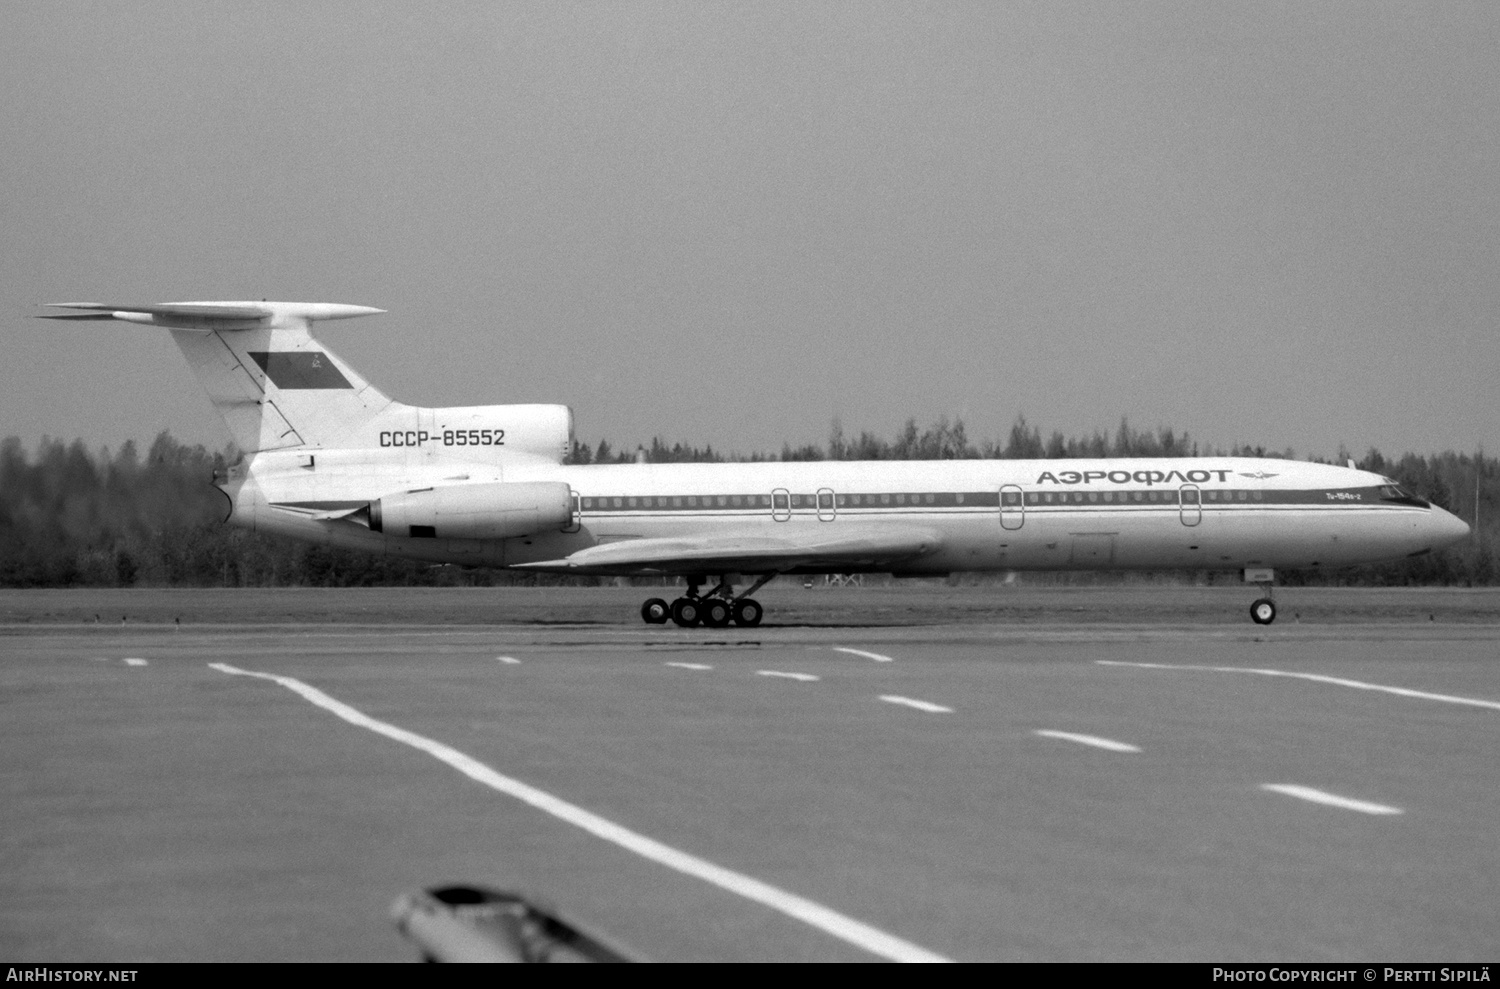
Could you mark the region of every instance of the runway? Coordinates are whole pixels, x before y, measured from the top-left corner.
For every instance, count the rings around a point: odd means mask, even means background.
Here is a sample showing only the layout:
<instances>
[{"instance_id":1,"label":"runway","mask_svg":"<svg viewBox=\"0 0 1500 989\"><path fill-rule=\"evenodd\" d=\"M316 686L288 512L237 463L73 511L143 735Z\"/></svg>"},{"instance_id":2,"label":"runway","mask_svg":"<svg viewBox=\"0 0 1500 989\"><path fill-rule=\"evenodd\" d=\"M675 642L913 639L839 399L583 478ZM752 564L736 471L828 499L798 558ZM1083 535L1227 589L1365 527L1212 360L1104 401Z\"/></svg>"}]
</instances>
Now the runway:
<instances>
[{"instance_id":1,"label":"runway","mask_svg":"<svg viewBox=\"0 0 1500 989\"><path fill-rule=\"evenodd\" d=\"M7 893L0 911L0 954L19 960L415 960L386 915L397 894L453 881L532 892L649 958L664 960L866 960L937 957L961 960L1488 961L1500 943L1500 786L1500 625L1485 621L1278 625L947 622L874 627L835 623L711 631L651 628L623 621L550 625L147 625L9 624L0 635L1 848Z\"/></svg>"}]
</instances>

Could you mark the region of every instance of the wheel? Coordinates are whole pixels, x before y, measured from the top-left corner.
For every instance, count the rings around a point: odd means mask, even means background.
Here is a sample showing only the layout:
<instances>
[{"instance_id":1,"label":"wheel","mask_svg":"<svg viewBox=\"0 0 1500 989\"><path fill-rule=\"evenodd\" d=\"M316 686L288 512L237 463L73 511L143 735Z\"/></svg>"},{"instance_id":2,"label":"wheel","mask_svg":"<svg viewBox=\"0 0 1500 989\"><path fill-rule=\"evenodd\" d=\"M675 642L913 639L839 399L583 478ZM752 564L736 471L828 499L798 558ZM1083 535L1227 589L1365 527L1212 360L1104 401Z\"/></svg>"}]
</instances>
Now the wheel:
<instances>
[{"instance_id":1,"label":"wheel","mask_svg":"<svg viewBox=\"0 0 1500 989\"><path fill-rule=\"evenodd\" d=\"M730 603L721 599L710 599L703 602L700 610L703 625L714 628L720 628L727 627L731 620L731 607Z\"/></svg>"},{"instance_id":2,"label":"wheel","mask_svg":"<svg viewBox=\"0 0 1500 989\"><path fill-rule=\"evenodd\" d=\"M692 627L698 625L701 619L701 606L699 601L691 598L681 597L673 602L670 610L672 620L681 627Z\"/></svg>"},{"instance_id":3,"label":"wheel","mask_svg":"<svg viewBox=\"0 0 1500 989\"><path fill-rule=\"evenodd\" d=\"M653 598L645 601L641 608L641 615L644 621L649 624L664 624L670 616L670 607L664 599Z\"/></svg>"},{"instance_id":4,"label":"wheel","mask_svg":"<svg viewBox=\"0 0 1500 989\"><path fill-rule=\"evenodd\" d=\"M1276 607L1274 601L1269 598L1262 598L1253 602L1250 608L1250 613L1253 621L1258 624L1269 625L1276 619Z\"/></svg>"},{"instance_id":5,"label":"wheel","mask_svg":"<svg viewBox=\"0 0 1500 989\"><path fill-rule=\"evenodd\" d=\"M757 602L751 599L742 599L734 603L733 610L733 620L736 625L747 627L758 626L762 620L763 609Z\"/></svg>"}]
</instances>

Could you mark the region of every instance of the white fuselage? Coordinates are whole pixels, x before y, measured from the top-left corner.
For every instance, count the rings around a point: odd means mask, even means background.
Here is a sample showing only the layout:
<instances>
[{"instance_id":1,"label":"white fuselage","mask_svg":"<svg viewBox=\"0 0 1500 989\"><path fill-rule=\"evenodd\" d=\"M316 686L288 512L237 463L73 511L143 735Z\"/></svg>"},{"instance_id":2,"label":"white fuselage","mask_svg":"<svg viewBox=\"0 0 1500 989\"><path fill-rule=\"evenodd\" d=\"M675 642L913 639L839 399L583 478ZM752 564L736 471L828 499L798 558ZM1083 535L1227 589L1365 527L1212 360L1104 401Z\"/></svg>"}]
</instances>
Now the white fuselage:
<instances>
[{"instance_id":1,"label":"white fuselage","mask_svg":"<svg viewBox=\"0 0 1500 989\"><path fill-rule=\"evenodd\" d=\"M1385 477L1354 469L1294 461L1216 457L1184 459L890 461L566 466L537 457L429 446L424 449L273 451L260 453L235 468L221 486L232 499L231 519L255 529L331 545L437 562L506 567L558 561L590 546L662 537L819 535L899 525L935 534L924 553L876 567L809 561L784 572L843 572L866 568L911 575L985 570L1331 568L1418 555L1461 538L1468 527L1447 512L1397 491ZM458 539L373 530L334 515L395 493L435 486L516 482L564 482L574 493L575 516L561 528L505 539ZM561 566L546 569L588 573L692 573L696 568Z\"/></svg>"}]
</instances>

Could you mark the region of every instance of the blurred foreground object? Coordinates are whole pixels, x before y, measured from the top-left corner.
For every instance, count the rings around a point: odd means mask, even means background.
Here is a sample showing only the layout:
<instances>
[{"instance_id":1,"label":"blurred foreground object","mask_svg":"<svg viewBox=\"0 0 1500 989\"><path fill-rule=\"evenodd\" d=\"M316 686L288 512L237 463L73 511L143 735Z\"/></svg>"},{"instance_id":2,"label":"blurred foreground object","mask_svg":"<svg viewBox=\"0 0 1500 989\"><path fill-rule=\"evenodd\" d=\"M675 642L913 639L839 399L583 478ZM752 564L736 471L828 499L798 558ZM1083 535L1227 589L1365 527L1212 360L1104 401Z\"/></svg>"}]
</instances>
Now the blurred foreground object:
<instances>
[{"instance_id":1,"label":"blurred foreground object","mask_svg":"<svg viewBox=\"0 0 1500 989\"><path fill-rule=\"evenodd\" d=\"M426 962L632 962L640 959L566 919L552 909L516 894L476 887L450 886L404 894L392 905L392 917L399 931L416 944Z\"/></svg>"}]
</instances>

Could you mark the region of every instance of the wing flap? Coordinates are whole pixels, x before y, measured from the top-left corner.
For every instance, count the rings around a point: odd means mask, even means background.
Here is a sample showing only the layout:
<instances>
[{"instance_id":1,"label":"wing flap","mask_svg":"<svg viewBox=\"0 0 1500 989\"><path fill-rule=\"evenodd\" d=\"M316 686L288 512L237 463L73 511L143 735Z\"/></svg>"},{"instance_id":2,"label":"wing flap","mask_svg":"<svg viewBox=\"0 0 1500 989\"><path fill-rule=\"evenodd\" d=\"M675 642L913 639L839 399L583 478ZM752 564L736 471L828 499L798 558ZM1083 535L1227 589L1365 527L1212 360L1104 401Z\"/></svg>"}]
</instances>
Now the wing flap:
<instances>
[{"instance_id":1,"label":"wing flap","mask_svg":"<svg viewBox=\"0 0 1500 989\"><path fill-rule=\"evenodd\" d=\"M638 573L751 572L782 571L811 566L877 566L932 552L941 546L941 538L935 530L909 527L864 527L840 526L836 532L815 532L768 535L759 533L723 534L628 540L585 548L563 559L516 565L523 568L622 574Z\"/></svg>"}]
</instances>

